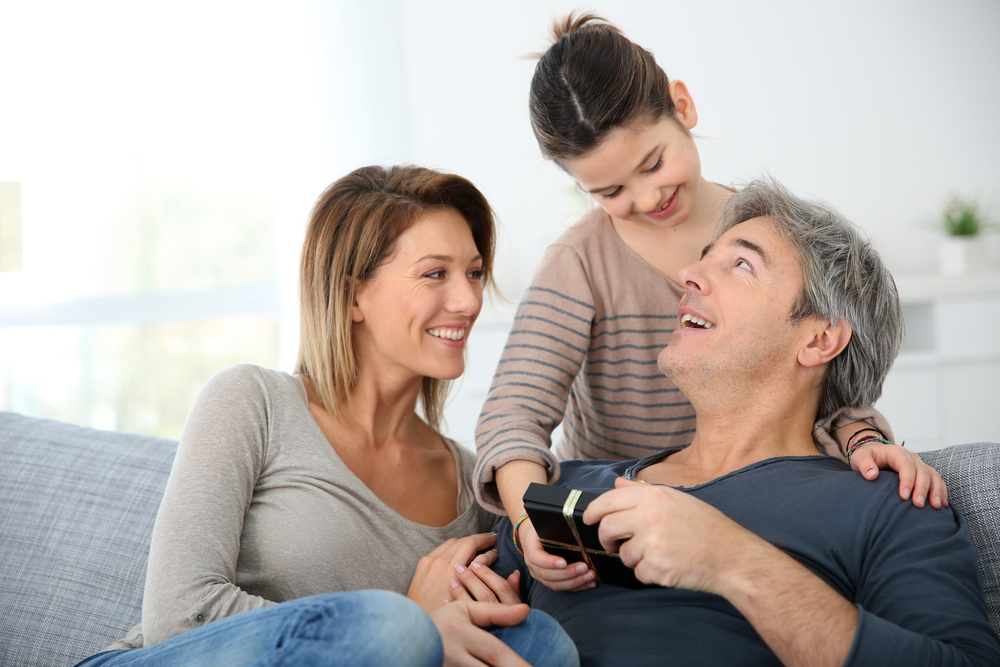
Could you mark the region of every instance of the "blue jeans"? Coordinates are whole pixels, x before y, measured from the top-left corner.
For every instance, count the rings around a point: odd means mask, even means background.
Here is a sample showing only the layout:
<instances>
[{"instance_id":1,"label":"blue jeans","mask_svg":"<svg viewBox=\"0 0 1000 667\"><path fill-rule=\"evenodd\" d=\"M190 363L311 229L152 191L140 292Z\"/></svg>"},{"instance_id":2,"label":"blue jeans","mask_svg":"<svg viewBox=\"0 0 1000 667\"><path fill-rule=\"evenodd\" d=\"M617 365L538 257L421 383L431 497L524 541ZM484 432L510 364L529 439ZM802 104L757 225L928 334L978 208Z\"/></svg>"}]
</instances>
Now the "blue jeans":
<instances>
[{"instance_id":1,"label":"blue jeans","mask_svg":"<svg viewBox=\"0 0 1000 667\"><path fill-rule=\"evenodd\" d=\"M79 663L76 667L258 667L301 666L332 667L393 665L403 667L441 667L444 659L441 637L429 616L417 605L403 596L388 591L356 591L306 597L224 618L147 648L99 653ZM574 667L580 664L575 646L556 621L543 612L532 610L525 622L510 628L494 628L490 631L535 667Z\"/></svg>"}]
</instances>

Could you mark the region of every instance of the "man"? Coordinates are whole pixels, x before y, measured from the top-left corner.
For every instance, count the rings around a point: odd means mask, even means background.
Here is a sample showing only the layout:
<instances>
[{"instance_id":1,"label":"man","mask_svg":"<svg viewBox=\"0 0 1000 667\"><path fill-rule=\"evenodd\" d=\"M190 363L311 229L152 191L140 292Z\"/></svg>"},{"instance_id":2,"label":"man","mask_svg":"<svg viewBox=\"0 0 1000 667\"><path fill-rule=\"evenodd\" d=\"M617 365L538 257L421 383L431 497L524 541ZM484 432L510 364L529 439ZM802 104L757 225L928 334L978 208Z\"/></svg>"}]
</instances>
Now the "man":
<instances>
[{"instance_id":1,"label":"man","mask_svg":"<svg viewBox=\"0 0 1000 667\"><path fill-rule=\"evenodd\" d=\"M783 665L1000 664L1000 644L988 624L975 555L963 519L951 509L921 510L898 497L896 476L885 472L873 484L836 459L819 455L810 434L818 413L832 407L873 405L902 340L902 318L893 280L872 248L847 221L823 205L802 201L775 183L757 181L734 195L720 232L698 263L681 272L686 293L678 312L680 325L659 357L659 365L692 402L698 417L693 444L632 462L582 461L564 463L557 485L601 494L583 514L586 523L600 522L601 543L633 568L640 581L660 586L635 591L605 584L580 592L554 592L533 580L510 539L501 540L498 572L520 571L525 601L555 616L577 644L583 665Z\"/></svg>"}]
</instances>

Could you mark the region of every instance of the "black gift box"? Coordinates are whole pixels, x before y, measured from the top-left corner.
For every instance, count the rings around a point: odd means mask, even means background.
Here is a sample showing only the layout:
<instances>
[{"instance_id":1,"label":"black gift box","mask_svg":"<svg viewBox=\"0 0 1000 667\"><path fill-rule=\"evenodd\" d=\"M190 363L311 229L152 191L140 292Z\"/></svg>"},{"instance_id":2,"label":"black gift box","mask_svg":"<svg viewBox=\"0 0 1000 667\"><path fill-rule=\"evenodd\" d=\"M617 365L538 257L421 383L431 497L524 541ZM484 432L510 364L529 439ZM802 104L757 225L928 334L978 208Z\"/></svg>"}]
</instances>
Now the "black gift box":
<instances>
[{"instance_id":1,"label":"black gift box","mask_svg":"<svg viewBox=\"0 0 1000 667\"><path fill-rule=\"evenodd\" d=\"M619 554L606 552L600 542L598 532L599 524L587 525L581 520L585 509L598 495L594 493L535 483L531 483L523 496L524 507L538 536L547 552L564 558L568 563L584 561L596 572L598 582L636 589L648 587L636 579L634 571L622 563Z\"/></svg>"}]
</instances>

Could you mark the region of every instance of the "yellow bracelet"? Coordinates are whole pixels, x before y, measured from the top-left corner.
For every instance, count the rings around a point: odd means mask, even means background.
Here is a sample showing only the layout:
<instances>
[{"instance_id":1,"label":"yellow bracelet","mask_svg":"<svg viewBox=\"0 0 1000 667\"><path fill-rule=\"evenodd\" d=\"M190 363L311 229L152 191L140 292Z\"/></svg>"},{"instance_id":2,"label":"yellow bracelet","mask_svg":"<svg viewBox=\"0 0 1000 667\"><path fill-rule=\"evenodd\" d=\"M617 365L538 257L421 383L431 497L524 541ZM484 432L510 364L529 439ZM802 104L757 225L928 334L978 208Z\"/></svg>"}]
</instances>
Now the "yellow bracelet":
<instances>
[{"instance_id":1,"label":"yellow bracelet","mask_svg":"<svg viewBox=\"0 0 1000 667\"><path fill-rule=\"evenodd\" d=\"M513 541L519 553L523 556L524 554L523 550L520 544L518 536L518 528L528 517L527 513L522 513L524 514L520 515L513 525Z\"/></svg>"}]
</instances>

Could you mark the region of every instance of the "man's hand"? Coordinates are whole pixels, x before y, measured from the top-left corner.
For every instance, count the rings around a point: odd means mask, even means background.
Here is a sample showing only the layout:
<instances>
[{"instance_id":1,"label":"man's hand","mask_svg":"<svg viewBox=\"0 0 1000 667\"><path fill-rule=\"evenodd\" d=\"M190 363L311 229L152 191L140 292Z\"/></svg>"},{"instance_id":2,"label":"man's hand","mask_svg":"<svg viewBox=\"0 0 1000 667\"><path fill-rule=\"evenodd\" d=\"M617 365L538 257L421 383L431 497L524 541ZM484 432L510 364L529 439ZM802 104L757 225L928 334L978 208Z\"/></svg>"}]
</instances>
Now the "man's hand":
<instances>
[{"instance_id":1,"label":"man's hand","mask_svg":"<svg viewBox=\"0 0 1000 667\"><path fill-rule=\"evenodd\" d=\"M429 613L441 636L445 655L444 667L487 664L492 667L531 667L502 641L481 628L492 626L514 626L524 621L530 611L527 605L502 605L493 603L466 601L457 601L439 607Z\"/></svg>"},{"instance_id":2,"label":"man's hand","mask_svg":"<svg viewBox=\"0 0 1000 667\"><path fill-rule=\"evenodd\" d=\"M606 551L619 551L625 564L634 568L639 581L718 594L730 601L748 620L785 666L793 667L841 666L848 655L857 625L858 609L811 571L773 545L736 523L713 507L678 489L617 479L615 489L604 493L590 504L582 517L588 525L600 521L599 535Z\"/></svg>"},{"instance_id":3,"label":"man's hand","mask_svg":"<svg viewBox=\"0 0 1000 667\"><path fill-rule=\"evenodd\" d=\"M616 482L616 489L605 493L589 504L583 516L586 524L600 523L599 536L606 551L620 553L623 563L635 570L637 578L644 583L722 594L722 579L740 560L739 555L748 545L759 542L759 538L710 505L688 494L666 486L645 484L618 478Z\"/></svg>"}]
</instances>

